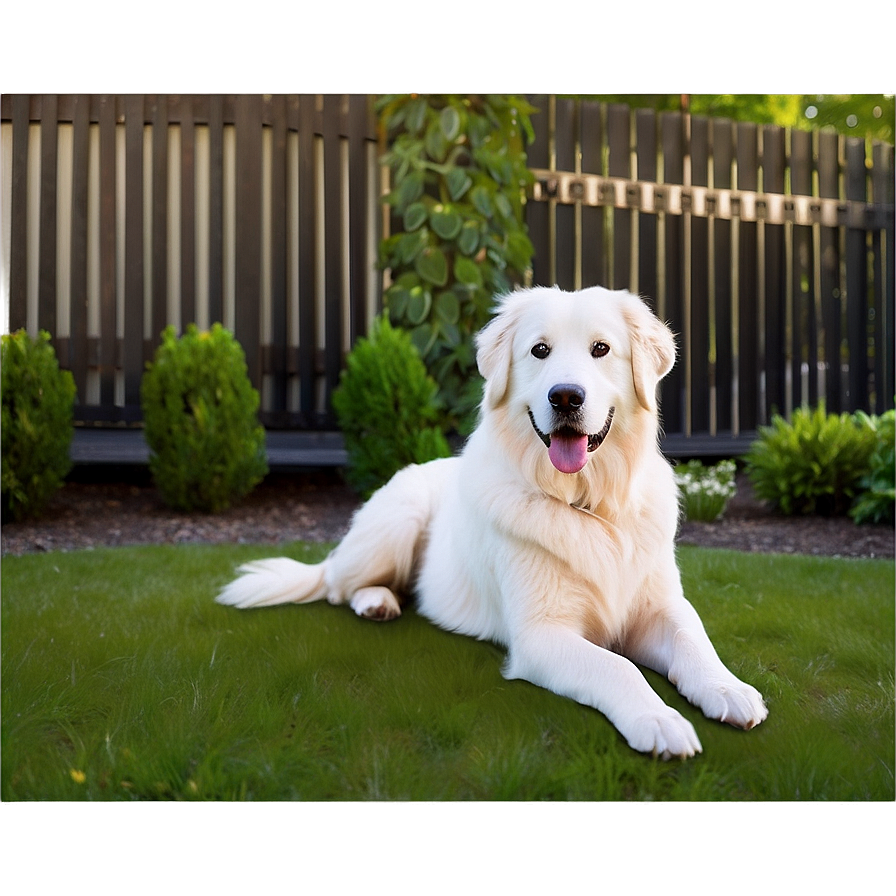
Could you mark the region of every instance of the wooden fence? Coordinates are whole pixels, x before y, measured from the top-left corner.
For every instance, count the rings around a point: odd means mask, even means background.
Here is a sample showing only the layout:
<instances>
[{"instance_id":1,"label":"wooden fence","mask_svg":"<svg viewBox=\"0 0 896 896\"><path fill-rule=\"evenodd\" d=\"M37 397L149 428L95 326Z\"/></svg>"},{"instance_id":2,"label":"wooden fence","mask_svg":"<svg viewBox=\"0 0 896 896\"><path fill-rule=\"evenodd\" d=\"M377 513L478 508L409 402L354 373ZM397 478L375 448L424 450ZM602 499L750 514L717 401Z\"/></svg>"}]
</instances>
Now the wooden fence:
<instances>
[{"instance_id":1,"label":"wooden fence","mask_svg":"<svg viewBox=\"0 0 896 896\"><path fill-rule=\"evenodd\" d=\"M30 96L14 95L0 100L4 295L8 297L9 327L50 330L62 364L73 370L78 388L77 420L88 425L139 423L139 382L165 325L225 323L243 345L267 427L305 432L335 429L329 401L347 351L380 306L382 283L374 262L384 226L376 125L370 96ZM570 288L595 284L629 288L648 297L679 334L680 359L662 390L667 449L678 454L732 453L742 449L771 414L824 398L830 410L882 410L893 403L894 211L892 146L836 136L533 95L535 139L528 156L537 178L526 212L535 250L533 282Z\"/></svg>"},{"instance_id":2,"label":"wooden fence","mask_svg":"<svg viewBox=\"0 0 896 896\"><path fill-rule=\"evenodd\" d=\"M100 423L133 423L140 420L139 385L145 362L151 358L167 323L181 330L192 321L204 328L217 320L232 329L245 350L251 379L262 394L262 419L268 427L332 428L329 397L354 338L365 331L380 302L381 284L374 262L382 224L376 123L369 96L24 96L2 97L4 181L9 183L7 258L10 328L47 329L52 335L62 365L73 370L78 390L77 421Z\"/></svg>"},{"instance_id":3,"label":"wooden fence","mask_svg":"<svg viewBox=\"0 0 896 896\"><path fill-rule=\"evenodd\" d=\"M526 217L535 249L533 282L570 289L595 284L641 292L679 335L679 362L663 385L662 403L667 450L696 453L725 453L745 447L774 411L788 415L794 407L824 400L829 410L883 410L894 405L894 151L891 145L857 139L745 123L533 95L535 139L527 155L537 179Z\"/></svg>"}]
</instances>

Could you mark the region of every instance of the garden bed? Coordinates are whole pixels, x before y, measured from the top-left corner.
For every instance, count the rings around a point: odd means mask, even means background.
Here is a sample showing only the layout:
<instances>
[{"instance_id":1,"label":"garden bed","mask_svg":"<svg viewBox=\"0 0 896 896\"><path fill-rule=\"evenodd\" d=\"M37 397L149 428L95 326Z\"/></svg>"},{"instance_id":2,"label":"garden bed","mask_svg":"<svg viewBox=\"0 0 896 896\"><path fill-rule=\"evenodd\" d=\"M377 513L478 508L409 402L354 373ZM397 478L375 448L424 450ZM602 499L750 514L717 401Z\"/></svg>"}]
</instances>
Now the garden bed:
<instances>
[{"instance_id":1,"label":"garden bed","mask_svg":"<svg viewBox=\"0 0 896 896\"><path fill-rule=\"evenodd\" d=\"M54 497L43 519L2 525L2 553L16 555L41 551L84 549L103 546L185 543L275 543L297 541L327 542L340 540L360 502L335 470L270 475L240 505L218 514L176 512L166 507L145 473L131 472L113 480L74 478ZM756 500L746 476L737 476L738 490L722 519L712 523L684 522L678 540L684 544L749 551L848 557L885 558L894 557L894 530L886 525L856 526L849 517L783 517Z\"/></svg>"}]
</instances>

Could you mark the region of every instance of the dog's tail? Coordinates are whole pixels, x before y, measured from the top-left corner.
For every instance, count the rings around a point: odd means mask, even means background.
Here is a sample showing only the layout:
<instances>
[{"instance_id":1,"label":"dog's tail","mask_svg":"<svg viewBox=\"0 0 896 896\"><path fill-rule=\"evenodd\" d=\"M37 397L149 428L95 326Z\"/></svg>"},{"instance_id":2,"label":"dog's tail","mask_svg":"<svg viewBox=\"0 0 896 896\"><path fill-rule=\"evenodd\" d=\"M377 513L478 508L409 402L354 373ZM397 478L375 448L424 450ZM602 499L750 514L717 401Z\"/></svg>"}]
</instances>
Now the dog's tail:
<instances>
[{"instance_id":1,"label":"dog's tail","mask_svg":"<svg viewBox=\"0 0 896 896\"><path fill-rule=\"evenodd\" d=\"M217 603L243 608L269 606L286 603L303 603L321 600L327 596L325 573L326 561L318 564L308 565L286 558L274 558L247 563L237 570L241 575L225 587L217 597Z\"/></svg>"}]
</instances>

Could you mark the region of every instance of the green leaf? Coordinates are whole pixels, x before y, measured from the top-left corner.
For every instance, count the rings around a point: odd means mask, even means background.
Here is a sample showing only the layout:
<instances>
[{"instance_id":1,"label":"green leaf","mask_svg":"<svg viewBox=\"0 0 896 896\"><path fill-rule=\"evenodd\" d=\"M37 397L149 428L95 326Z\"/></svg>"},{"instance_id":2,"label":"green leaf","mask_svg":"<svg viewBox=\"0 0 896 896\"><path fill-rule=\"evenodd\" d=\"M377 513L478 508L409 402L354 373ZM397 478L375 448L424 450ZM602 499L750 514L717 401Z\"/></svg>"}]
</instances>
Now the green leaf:
<instances>
[{"instance_id":1,"label":"green leaf","mask_svg":"<svg viewBox=\"0 0 896 896\"><path fill-rule=\"evenodd\" d=\"M413 231L420 227L425 221L427 217L427 210L425 204L421 202L415 202L408 206L404 214L403 223L405 231Z\"/></svg>"},{"instance_id":2,"label":"green leaf","mask_svg":"<svg viewBox=\"0 0 896 896\"><path fill-rule=\"evenodd\" d=\"M440 238L447 240L451 240L455 238L461 230L463 219L457 213L447 210L438 205L430 215L430 223L433 230Z\"/></svg>"},{"instance_id":3,"label":"green leaf","mask_svg":"<svg viewBox=\"0 0 896 896\"><path fill-rule=\"evenodd\" d=\"M432 327L427 324L423 324L414 328L410 333L410 339L422 358L425 358L429 352L436 339L437 331Z\"/></svg>"},{"instance_id":4,"label":"green leaf","mask_svg":"<svg viewBox=\"0 0 896 896\"><path fill-rule=\"evenodd\" d=\"M425 98L421 97L410 101L408 105L406 119L406 126L409 133L415 135L419 133L423 126L425 120L427 109L427 102Z\"/></svg>"},{"instance_id":5,"label":"green leaf","mask_svg":"<svg viewBox=\"0 0 896 896\"><path fill-rule=\"evenodd\" d=\"M445 138L439 125L438 121L433 121L427 131L425 140L426 150L429 156L439 162L443 162L447 154L450 144Z\"/></svg>"},{"instance_id":6,"label":"green leaf","mask_svg":"<svg viewBox=\"0 0 896 896\"><path fill-rule=\"evenodd\" d=\"M395 282L396 285L401 287L408 291L421 283L419 277L414 271L406 271L397 278Z\"/></svg>"},{"instance_id":7,"label":"green leaf","mask_svg":"<svg viewBox=\"0 0 896 896\"><path fill-rule=\"evenodd\" d=\"M450 198L455 202L462 197L472 185L472 180L466 172L461 168L453 168L446 176L446 182Z\"/></svg>"},{"instance_id":8,"label":"green leaf","mask_svg":"<svg viewBox=\"0 0 896 896\"><path fill-rule=\"evenodd\" d=\"M396 205L399 211L405 208L410 204L417 201L422 195L424 190L424 177L422 172L411 172L403 179L395 192L397 193L397 200Z\"/></svg>"},{"instance_id":9,"label":"green leaf","mask_svg":"<svg viewBox=\"0 0 896 896\"><path fill-rule=\"evenodd\" d=\"M400 321L405 317L410 299L410 291L394 284L385 292L385 303L388 310L393 321Z\"/></svg>"},{"instance_id":10,"label":"green leaf","mask_svg":"<svg viewBox=\"0 0 896 896\"><path fill-rule=\"evenodd\" d=\"M497 192L494 199L495 206L500 216L505 219L514 219L513 207L504 192Z\"/></svg>"},{"instance_id":11,"label":"green leaf","mask_svg":"<svg viewBox=\"0 0 896 896\"><path fill-rule=\"evenodd\" d=\"M414 325L422 324L428 318L432 304L432 297L430 291L418 286L411 290L407 310L407 317L409 322Z\"/></svg>"},{"instance_id":12,"label":"green leaf","mask_svg":"<svg viewBox=\"0 0 896 896\"><path fill-rule=\"evenodd\" d=\"M439 286L444 286L447 281L448 271L447 259L440 249L433 247L428 247L415 260L415 269L422 279Z\"/></svg>"},{"instance_id":13,"label":"green leaf","mask_svg":"<svg viewBox=\"0 0 896 896\"><path fill-rule=\"evenodd\" d=\"M460 127L460 116L456 109L451 106L447 106L441 112L439 121L441 130L446 140L452 142L457 138Z\"/></svg>"},{"instance_id":14,"label":"green leaf","mask_svg":"<svg viewBox=\"0 0 896 896\"><path fill-rule=\"evenodd\" d=\"M479 245L479 227L476 221L468 221L463 226L457 239L457 245L460 251L465 255L471 256L475 253Z\"/></svg>"},{"instance_id":15,"label":"green leaf","mask_svg":"<svg viewBox=\"0 0 896 896\"><path fill-rule=\"evenodd\" d=\"M509 266L522 273L530 266L534 250L532 243L526 234L520 231L509 232L507 239L506 256Z\"/></svg>"},{"instance_id":16,"label":"green leaf","mask_svg":"<svg viewBox=\"0 0 896 896\"><path fill-rule=\"evenodd\" d=\"M482 286L482 275L479 266L472 260L464 256L460 256L455 260L454 269L455 278L461 283L475 287Z\"/></svg>"},{"instance_id":17,"label":"green leaf","mask_svg":"<svg viewBox=\"0 0 896 896\"><path fill-rule=\"evenodd\" d=\"M481 185L474 188L471 192L470 199L475 208L486 218L491 218L494 212L492 201L487 188Z\"/></svg>"},{"instance_id":18,"label":"green leaf","mask_svg":"<svg viewBox=\"0 0 896 896\"><path fill-rule=\"evenodd\" d=\"M428 232L425 227L414 232L403 234L398 244L397 251L400 261L405 264L408 264L416 259L427 244L428 238Z\"/></svg>"},{"instance_id":19,"label":"green leaf","mask_svg":"<svg viewBox=\"0 0 896 896\"><path fill-rule=\"evenodd\" d=\"M457 324L460 317L460 304L456 295L450 291L446 291L439 294L436 300L436 313L443 323L452 325Z\"/></svg>"}]
</instances>

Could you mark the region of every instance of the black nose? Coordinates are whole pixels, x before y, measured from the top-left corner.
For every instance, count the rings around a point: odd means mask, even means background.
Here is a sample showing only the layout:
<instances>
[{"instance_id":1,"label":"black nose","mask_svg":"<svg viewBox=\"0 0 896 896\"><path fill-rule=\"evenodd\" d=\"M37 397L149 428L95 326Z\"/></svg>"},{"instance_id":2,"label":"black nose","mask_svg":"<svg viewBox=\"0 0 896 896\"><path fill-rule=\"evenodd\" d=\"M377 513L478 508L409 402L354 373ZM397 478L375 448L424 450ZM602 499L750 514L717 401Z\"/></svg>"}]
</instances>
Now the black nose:
<instances>
[{"instance_id":1,"label":"black nose","mask_svg":"<svg viewBox=\"0 0 896 896\"><path fill-rule=\"evenodd\" d=\"M572 384L557 384L551 388L548 394L548 399L552 407L560 413L569 414L581 408L585 401L586 393L580 386Z\"/></svg>"}]
</instances>

